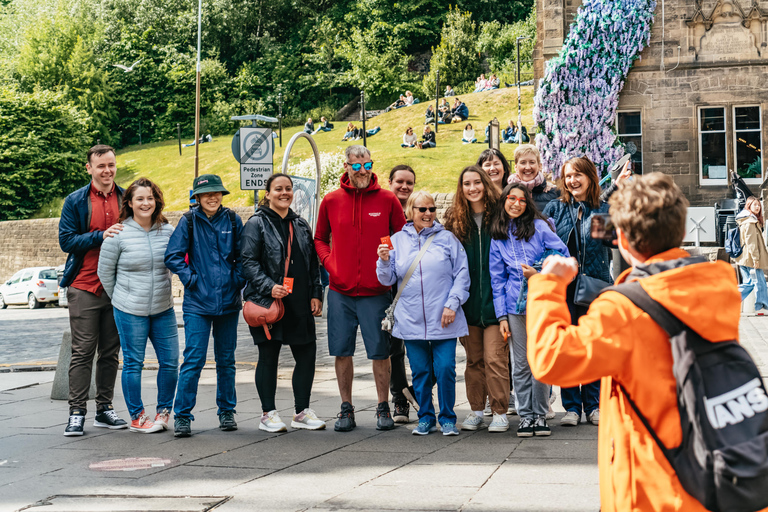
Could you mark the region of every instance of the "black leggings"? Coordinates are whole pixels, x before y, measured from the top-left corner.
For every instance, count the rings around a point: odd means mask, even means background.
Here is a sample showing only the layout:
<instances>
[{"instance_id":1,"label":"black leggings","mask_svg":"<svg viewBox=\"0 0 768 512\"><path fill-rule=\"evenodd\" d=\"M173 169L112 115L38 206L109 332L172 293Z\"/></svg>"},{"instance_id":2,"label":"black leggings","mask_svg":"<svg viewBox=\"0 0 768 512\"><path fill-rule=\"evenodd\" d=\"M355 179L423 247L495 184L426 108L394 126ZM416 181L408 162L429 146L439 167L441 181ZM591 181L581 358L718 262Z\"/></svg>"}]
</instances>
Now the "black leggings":
<instances>
[{"instance_id":1,"label":"black leggings","mask_svg":"<svg viewBox=\"0 0 768 512\"><path fill-rule=\"evenodd\" d=\"M257 345L259 352L258 362L255 374L255 383L262 405L263 412L268 412L276 409L275 400L277 384L278 362L282 343L274 340L268 340ZM316 341L310 343L297 345L289 345L295 361L295 365L292 377L292 385L294 396L296 414L309 407L311 391L315 372L316 350Z\"/></svg>"}]
</instances>

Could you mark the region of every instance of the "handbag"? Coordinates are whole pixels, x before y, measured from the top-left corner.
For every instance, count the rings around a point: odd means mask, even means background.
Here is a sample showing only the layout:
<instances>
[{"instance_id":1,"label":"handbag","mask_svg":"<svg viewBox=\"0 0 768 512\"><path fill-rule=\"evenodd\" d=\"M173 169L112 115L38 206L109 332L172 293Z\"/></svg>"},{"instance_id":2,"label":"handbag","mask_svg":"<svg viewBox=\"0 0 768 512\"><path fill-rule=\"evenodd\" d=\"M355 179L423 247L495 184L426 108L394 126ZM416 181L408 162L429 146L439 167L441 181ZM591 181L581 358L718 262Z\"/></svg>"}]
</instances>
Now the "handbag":
<instances>
[{"instance_id":1,"label":"handbag","mask_svg":"<svg viewBox=\"0 0 768 512\"><path fill-rule=\"evenodd\" d=\"M391 333L394 325L394 312L398 301L406 285L429 246L437 233L434 233L429 236L409 268L405 276L391 305L387 309L381 323L382 330Z\"/></svg>"},{"instance_id":2,"label":"handbag","mask_svg":"<svg viewBox=\"0 0 768 512\"><path fill-rule=\"evenodd\" d=\"M252 327L263 327L266 336L268 340L272 339L269 331L273 324L281 320L284 314L284 306L281 299L275 298L269 308L264 307L249 300L245 304L243 311L244 318L247 324ZM287 274L291 255L291 249L293 238L293 225L289 222L289 237L287 247L287 254L285 262L285 271L284 278Z\"/></svg>"},{"instance_id":3,"label":"handbag","mask_svg":"<svg viewBox=\"0 0 768 512\"><path fill-rule=\"evenodd\" d=\"M586 250L582 251L580 244L580 236L577 229L576 240L579 264L579 272L575 280L574 304L581 306L588 307L597 297L603 289L610 286L612 284L600 279L585 275L581 271L584 266L584 261ZM569 209L574 225L576 230L577 220L574 210L573 205L569 204Z\"/></svg>"}]
</instances>

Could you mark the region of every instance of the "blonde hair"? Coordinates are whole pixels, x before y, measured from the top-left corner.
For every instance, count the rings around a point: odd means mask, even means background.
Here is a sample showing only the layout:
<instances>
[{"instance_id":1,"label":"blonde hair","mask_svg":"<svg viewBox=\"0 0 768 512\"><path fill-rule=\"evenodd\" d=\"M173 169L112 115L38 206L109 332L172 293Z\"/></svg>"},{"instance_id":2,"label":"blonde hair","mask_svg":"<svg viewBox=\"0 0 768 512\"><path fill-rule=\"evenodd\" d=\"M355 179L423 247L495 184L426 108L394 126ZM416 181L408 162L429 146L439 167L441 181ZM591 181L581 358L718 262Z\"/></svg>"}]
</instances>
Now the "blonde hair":
<instances>
[{"instance_id":1,"label":"blonde hair","mask_svg":"<svg viewBox=\"0 0 768 512\"><path fill-rule=\"evenodd\" d=\"M538 163L541 164L540 152L536 146L532 144L521 144L515 149L514 154L514 161L516 165L519 159L519 158L526 154L531 154L535 155Z\"/></svg>"},{"instance_id":2,"label":"blonde hair","mask_svg":"<svg viewBox=\"0 0 768 512\"><path fill-rule=\"evenodd\" d=\"M436 206L433 196L426 191L421 190L413 193L408 199L406 203L405 212L407 221L413 220L413 209L415 204L418 199L425 198L431 202L433 206Z\"/></svg>"}]
</instances>

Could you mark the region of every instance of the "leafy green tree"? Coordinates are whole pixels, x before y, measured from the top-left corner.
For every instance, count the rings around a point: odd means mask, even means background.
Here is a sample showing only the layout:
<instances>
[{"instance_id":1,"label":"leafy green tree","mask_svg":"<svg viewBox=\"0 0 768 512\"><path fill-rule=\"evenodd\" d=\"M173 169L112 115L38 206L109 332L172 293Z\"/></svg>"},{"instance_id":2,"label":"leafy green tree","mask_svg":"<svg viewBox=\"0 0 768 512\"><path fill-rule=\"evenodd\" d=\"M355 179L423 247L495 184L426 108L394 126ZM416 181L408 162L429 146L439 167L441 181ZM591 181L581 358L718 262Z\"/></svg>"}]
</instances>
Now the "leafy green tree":
<instances>
[{"instance_id":1,"label":"leafy green tree","mask_svg":"<svg viewBox=\"0 0 768 512\"><path fill-rule=\"evenodd\" d=\"M55 198L64 196L88 182L88 176L85 170L85 155L93 140L93 133L89 131L90 120L86 113L69 103L62 92L38 91L27 93L3 86L0 90L0 181L0 220L11 220L27 218L44 204Z\"/></svg>"},{"instance_id":2,"label":"leafy green tree","mask_svg":"<svg viewBox=\"0 0 768 512\"><path fill-rule=\"evenodd\" d=\"M479 23L494 21L504 24L511 24L526 18L535 4L534 0L457 0L456 4L459 9L468 11L473 13L474 19Z\"/></svg>"},{"instance_id":3,"label":"leafy green tree","mask_svg":"<svg viewBox=\"0 0 768 512\"><path fill-rule=\"evenodd\" d=\"M525 19L509 24L504 25L495 21L480 24L480 34L477 41L477 51L484 55L492 72L502 74L512 80L514 79L517 54L516 37L526 37L527 39L520 41L521 79L525 80L531 77L532 66L528 61L532 60L536 37L536 12L534 7Z\"/></svg>"},{"instance_id":4,"label":"leafy green tree","mask_svg":"<svg viewBox=\"0 0 768 512\"><path fill-rule=\"evenodd\" d=\"M429 72L423 77L423 91L429 97L434 97L436 72L440 70L440 84L451 84L454 88L465 82L474 81L481 71L476 45L478 34L476 23L472 19L472 13L451 7L447 15L445 23L442 29L440 45L433 49Z\"/></svg>"}]
</instances>

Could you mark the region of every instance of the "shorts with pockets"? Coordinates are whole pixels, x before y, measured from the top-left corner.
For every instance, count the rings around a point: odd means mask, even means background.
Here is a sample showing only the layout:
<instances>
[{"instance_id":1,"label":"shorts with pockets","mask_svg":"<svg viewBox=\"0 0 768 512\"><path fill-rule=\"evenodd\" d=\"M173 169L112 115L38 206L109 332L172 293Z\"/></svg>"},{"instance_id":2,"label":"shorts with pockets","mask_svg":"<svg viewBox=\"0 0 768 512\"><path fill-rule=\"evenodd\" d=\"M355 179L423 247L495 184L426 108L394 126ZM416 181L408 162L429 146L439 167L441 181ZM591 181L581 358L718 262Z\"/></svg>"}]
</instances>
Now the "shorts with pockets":
<instances>
[{"instance_id":1,"label":"shorts with pockets","mask_svg":"<svg viewBox=\"0 0 768 512\"><path fill-rule=\"evenodd\" d=\"M381 323L392 300L390 293L373 296L347 296L329 289L327 298L328 308L328 339L330 356L349 357L355 354L357 330L359 325L361 331L368 360L383 360L389 358L390 342L389 333L381 329Z\"/></svg>"}]
</instances>

